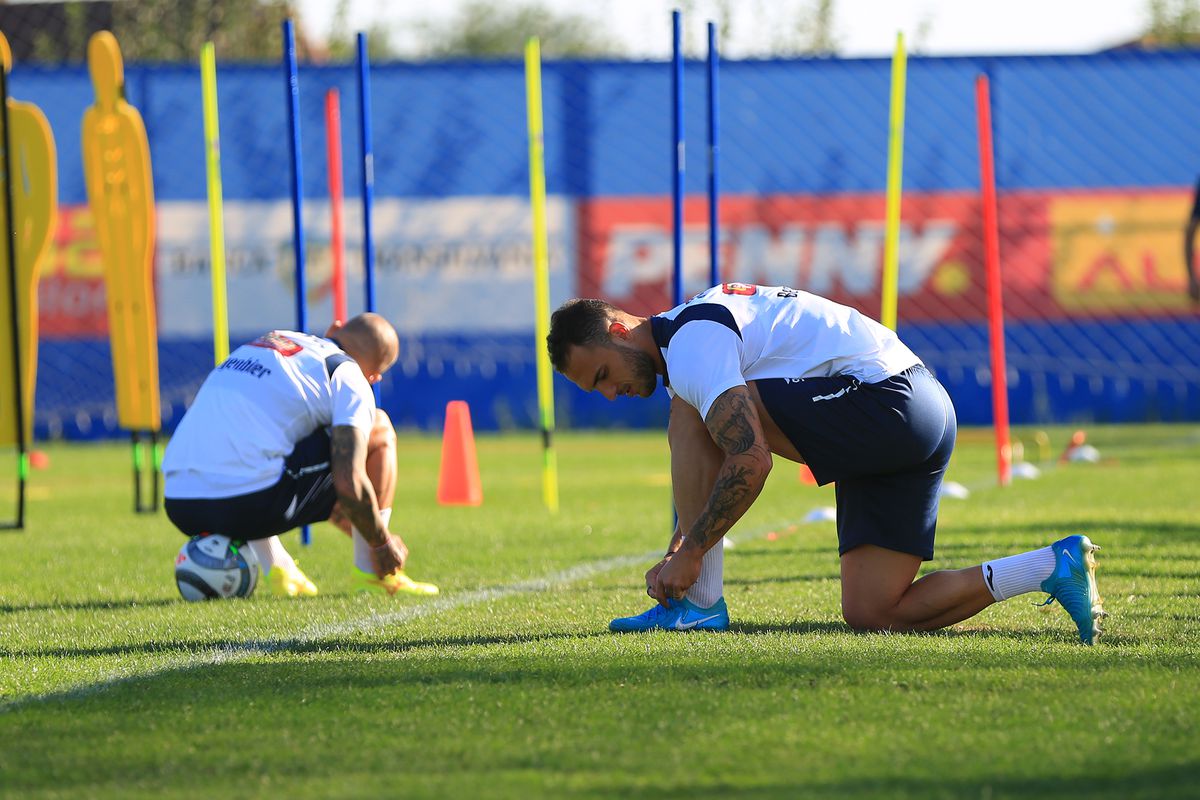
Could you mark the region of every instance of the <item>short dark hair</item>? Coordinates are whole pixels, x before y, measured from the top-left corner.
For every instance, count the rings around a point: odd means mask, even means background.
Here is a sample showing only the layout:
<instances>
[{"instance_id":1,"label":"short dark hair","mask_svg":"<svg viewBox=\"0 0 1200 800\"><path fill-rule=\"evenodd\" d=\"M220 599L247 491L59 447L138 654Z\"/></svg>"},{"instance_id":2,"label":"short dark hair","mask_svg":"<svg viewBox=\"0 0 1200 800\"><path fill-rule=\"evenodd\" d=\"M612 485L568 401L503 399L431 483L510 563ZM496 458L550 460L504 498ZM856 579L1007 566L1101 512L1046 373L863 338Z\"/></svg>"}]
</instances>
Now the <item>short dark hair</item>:
<instances>
[{"instance_id":1,"label":"short dark hair","mask_svg":"<svg viewBox=\"0 0 1200 800\"><path fill-rule=\"evenodd\" d=\"M610 341L608 328L610 321L620 310L603 300L577 298L568 301L558 308L551 316L549 333L546 340L550 359L556 371L563 373L567 366L568 349L573 346L584 346L607 345Z\"/></svg>"}]
</instances>

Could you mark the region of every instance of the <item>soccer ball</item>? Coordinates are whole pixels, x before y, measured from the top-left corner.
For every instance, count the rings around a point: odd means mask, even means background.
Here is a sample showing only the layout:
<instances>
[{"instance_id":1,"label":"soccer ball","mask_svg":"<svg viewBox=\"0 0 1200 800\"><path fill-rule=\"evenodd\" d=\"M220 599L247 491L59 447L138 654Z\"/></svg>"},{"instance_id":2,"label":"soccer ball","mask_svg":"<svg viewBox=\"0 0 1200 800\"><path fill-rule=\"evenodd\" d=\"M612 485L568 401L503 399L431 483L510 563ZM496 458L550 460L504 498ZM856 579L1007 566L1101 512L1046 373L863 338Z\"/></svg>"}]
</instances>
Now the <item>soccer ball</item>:
<instances>
[{"instance_id":1,"label":"soccer ball","mask_svg":"<svg viewBox=\"0 0 1200 800\"><path fill-rule=\"evenodd\" d=\"M175 577L178 589L185 600L192 602L213 599L235 597L246 597L252 594L257 584L260 564L250 548L233 543L229 538L221 535L193 536L181 549L175 560Z\"/></svg>"}]
</instances>

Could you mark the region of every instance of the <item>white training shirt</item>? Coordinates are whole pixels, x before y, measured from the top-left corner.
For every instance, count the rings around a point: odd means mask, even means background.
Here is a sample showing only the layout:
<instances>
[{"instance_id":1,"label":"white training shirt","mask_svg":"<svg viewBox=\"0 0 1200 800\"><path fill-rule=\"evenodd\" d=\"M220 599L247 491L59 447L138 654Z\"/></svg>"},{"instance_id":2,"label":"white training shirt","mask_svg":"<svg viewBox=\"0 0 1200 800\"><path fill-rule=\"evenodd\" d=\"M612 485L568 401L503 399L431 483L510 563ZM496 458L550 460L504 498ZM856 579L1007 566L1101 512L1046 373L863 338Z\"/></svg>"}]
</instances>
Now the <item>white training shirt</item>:
<instances>
[{"instance_id":1,"label":"white training shirt","mask_svg":"<svg viewBox=\"0 0 1200 800\"><path fill-rule=\"evenodd\" d=\"M666 364L665 384L671 396L678 396L706 417L716 399L728 389L756 379L829 377L847 374L864 383L877 383L922 362L890 329L851 308L806 292L783 287L730 283L708 289L684 304L651 318L652 329Z\"/></svg>"},{"instance_id":2,"label":"white training shirt","mask_svg":"<svg viewBox=\"0 0 1200 800\"><path fill-rule=\"evenodd\" d=\"M297 443L322 427L349 425L369 435L374 423L375 403L373 392L361 369L334 341L291 331L273 331L237 349L207 377L168 444L163 462L165 496L176 499L219 498L249 493L274 485L283 474L283 462Z\"/></svg>"}]
</instances>

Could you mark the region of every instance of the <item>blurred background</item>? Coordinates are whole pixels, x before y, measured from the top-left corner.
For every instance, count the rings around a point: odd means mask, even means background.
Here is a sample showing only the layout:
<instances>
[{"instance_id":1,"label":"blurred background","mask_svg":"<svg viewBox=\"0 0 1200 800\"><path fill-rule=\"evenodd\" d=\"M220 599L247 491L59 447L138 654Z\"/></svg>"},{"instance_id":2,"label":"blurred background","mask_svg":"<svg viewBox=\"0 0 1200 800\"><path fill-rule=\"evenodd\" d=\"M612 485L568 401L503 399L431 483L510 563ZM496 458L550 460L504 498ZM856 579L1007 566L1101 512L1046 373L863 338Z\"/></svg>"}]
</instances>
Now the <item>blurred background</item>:
<instances>
[{"instance_id":1,"label":"blurred background","mask_svg":"<svg viewBox=\"0 0 1200 800\"><path fill-rule=\"evenodd\" d=\"M91 2L0 4L0 27L14 50L10 94L40 107L53 127L59 166L59 227L39 287L41 337L35 423L38 438L93 438L117 434L102 271L82 176L80 124L94 96L85 61L87 39L95 30L113 30L126 58L126 97L144 116L152 158L158 229L156 267L164 425L176 423L212 364L208 234L199 50L210 39L217 52L231 339L234 346L265 330L294 326L292 232L281 21L290 16L298 30L310 330L320 334L331 320L328 198L323 103L328 88L341 90L351 314L362 309L361 169L353 56L356 31L369 34L374 118L375 248L379 306L402 333L402 357L382 386L382 404L399 427L440 430L446 401L467 399L477 429L536 428L534 310L522 45L535 33L542 41L552 307L572 295L599 296L640 314L671 306L671 8L684 12L686 165L685 296L706 287L708 271L705 122L705 22L717 21L721 51L721 279L792 285L879 315L892 48L900 31L909 44L899 285L899 333L948 386L963 425L991 422L974 80L986 74L992 92L1011 416L1019 423L1200 420L1200 308L1189 298L1184 243L1200 167L1200 3L1189 0L1082 2L651 1L549 2L288 2L281 0L120 0ZM663 425L667 399L609 404L556 379L559 427Z\"/></svg>"}]
</instances>

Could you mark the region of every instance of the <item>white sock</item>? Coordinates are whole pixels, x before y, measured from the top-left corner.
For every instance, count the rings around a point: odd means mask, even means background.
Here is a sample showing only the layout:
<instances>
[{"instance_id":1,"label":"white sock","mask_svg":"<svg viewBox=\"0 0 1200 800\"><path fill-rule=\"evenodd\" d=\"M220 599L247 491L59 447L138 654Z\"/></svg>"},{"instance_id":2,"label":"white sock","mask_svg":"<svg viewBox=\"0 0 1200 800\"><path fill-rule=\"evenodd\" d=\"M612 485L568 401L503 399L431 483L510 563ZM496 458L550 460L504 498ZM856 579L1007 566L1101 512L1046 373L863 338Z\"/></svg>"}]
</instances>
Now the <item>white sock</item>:
<instances>
[{"instance_id":1,"label":"white sock","mask_svg":"<svg viewBox=\"0 0 1200 800\"><path fill-rule=\"evenodd\" d=\"M723 568L724 548L719 540L715 545L706 552L703 558L700 575L697 581L686 593L686 598L700 608L709 608L721 598L723 593Z\"/></svg>"},{"instance_id":2,"label":"white sock","mask_svg":"<svg viewBox=\"0 0 1200 800\"><path fill-rule=\"evenodd\" d=\"M1048 546L1041 549L986 562L981 565L983 576L990 592L996 601L1001 601L1020 594L1039 591L1041 583L1052 574L1055 566L1055 557L1052 547Z\"/></svg>"},{"instance_id":3,"label":"white sock","mask_svg":"<svg viewBox=\"0 0 1200 800\"><path fill-rule=\"evenodd\" d=\"M272 568L279 566L287 570L295 565L294 560L284 547L278 535L263 539L251 540L246 543L259 561L263 575L268 574Z\"/></svg>"},{"instance_id":4,"label":"white sock","mask_svg":"<svg viewBox=\"0 0 1200 800\"><path fill-rule=\"evenodd\" d=\"M352 525L352 539L354 547L354 566L361 571L374 574L375 568L370 553L371 547L359 531ZM385 526L389 528L392 508L380 509Z\"/></svg>"}]
</instances>

